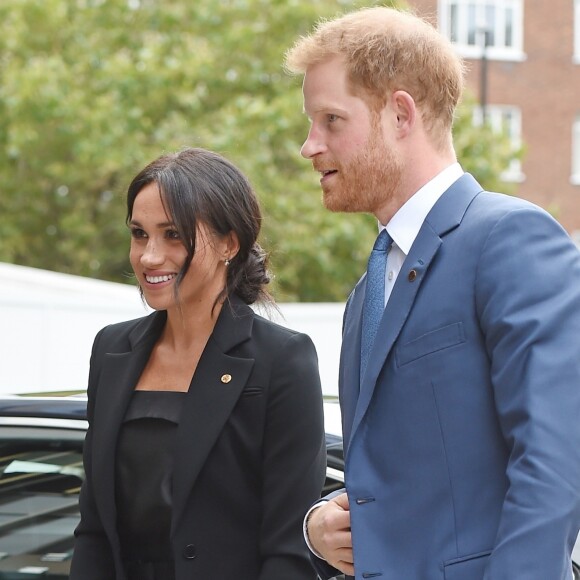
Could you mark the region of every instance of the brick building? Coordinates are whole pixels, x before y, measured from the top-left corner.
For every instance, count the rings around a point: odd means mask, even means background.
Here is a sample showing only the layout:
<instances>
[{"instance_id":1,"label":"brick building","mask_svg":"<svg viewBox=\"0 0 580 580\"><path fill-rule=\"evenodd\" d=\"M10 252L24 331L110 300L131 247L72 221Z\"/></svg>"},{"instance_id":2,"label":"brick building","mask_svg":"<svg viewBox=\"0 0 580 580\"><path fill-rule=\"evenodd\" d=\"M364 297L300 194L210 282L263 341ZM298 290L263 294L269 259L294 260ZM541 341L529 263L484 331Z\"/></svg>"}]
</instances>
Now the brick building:
<instances>
[{"instance_id":1,"label":"brick building","mask_svg":"<svg viewBox=\"0 0 580 580\"><path fill-rule=\"evenodd\" d=\"M483 106L486 117L492 124L505 123L515 144L523 143L525 148L524 158L506 172L506 180L517 182L516 194L549 210L575 238L580 242L580 0L407 0L415 12L431 21L455 43L458 53L465 58L469 68L467 84Z\"/></svg>"}]
</instances>

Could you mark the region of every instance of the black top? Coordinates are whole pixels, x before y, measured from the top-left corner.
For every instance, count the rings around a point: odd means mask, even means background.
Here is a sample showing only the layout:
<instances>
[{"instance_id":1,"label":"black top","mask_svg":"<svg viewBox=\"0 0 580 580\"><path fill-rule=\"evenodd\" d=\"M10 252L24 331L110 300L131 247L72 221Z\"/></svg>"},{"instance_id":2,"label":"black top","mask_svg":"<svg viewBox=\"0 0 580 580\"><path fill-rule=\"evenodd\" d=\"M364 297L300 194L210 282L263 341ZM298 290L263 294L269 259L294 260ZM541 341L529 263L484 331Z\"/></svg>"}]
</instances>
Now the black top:
<instances>
[{"instance_id":1,"label":"black top","mask_svg":"<svg viewBox=\"0 0 580 580\"><path fill-rule=\"evenodd\" d=\"M171 580L174 576L170 543L171 510L172 502L173 443L186 393L171 391L134 391L119 436L116 460L116 493L118 516L118 528L129 580Z\"/></svg>"}]
</instances>

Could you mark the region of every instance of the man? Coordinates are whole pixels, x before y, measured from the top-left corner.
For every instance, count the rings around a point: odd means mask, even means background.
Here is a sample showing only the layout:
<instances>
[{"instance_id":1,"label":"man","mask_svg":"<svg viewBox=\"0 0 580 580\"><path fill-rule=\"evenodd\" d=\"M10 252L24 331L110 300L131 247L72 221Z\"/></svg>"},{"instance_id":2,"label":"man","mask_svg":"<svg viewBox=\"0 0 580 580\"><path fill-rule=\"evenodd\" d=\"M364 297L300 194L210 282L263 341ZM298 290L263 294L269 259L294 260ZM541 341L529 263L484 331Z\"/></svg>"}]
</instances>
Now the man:
<instances>
[{"instance_id":1,"label":"man","mask_svg":"<svg viewBox=\"0 0 580 580\"><path fill-rule=\"evenodd\" d=\"M286 56L287 70L303 75L304 108L312 125L301 152L320 174L325 207L333 211L373 213L392 241L383 271L375 277L375 259L348 299L344 320L339 389L343 419L347 489L311 509L304 524L320 578L333 577L339 570L358 579L419 580L571 580L571 552L580 523L580 254L561 227L543 210L522 200L486 191L458 165L451 137L452 118L463 88L463 66L450 45L431 25L410 14L383 7L360 10L320 25L312 35L299 40ZM376 292L375 279L382 283L377 334L371 345L373 316L365 310ZM385 246L375 253L385 256Z\"/></svg>"}]
</instances>

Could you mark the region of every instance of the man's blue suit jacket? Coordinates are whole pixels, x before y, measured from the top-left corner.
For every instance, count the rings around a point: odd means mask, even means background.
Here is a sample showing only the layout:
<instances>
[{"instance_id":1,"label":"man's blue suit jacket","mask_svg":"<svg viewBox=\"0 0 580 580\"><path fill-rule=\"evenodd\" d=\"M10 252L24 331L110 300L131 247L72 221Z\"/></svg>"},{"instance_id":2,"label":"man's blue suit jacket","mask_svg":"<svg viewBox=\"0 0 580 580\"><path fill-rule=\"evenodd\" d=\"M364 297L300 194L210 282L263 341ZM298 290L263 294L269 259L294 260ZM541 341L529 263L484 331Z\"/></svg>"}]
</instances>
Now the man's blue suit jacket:
<instances>
[{"instance_id":1,"label":"man's blue suit jacket","mask_svg":"<svg viewBox=\"0 0 580 580\"><path fill-rule=\"evenodd\" d=\"M570 555L580 524L580 253L557 222L541 209L518 198L487 192L467 173L445 192L428 215L406 259L385 310L371 357L359 391L360 326L365 284L364 276L349 298L345 314L339 385L346 455L346 487L349 495L356 579L417 580L571 580Z\"/></svg>"}]
</instances>

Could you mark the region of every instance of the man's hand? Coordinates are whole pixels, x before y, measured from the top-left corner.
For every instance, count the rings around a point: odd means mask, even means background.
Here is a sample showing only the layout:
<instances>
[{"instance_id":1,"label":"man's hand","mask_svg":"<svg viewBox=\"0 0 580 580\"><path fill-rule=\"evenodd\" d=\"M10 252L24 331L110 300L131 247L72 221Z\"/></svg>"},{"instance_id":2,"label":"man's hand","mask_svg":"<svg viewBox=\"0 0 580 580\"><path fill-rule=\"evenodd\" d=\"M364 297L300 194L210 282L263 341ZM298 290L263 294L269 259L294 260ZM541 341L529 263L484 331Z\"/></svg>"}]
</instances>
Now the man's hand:
<instances>
[{"instance_id":1,"label":"man's hand","mask_svg":"<svg viewBox=\"0 0 580 580\"><path fill-rule=\"evenodd\" d=\"M353 556L349 504L347 494L343 493L330 500L311 512L307 522L307 530L308 538L312 546L326 562L347 575L354 576Z\"/></svg>"}]
</instances>

